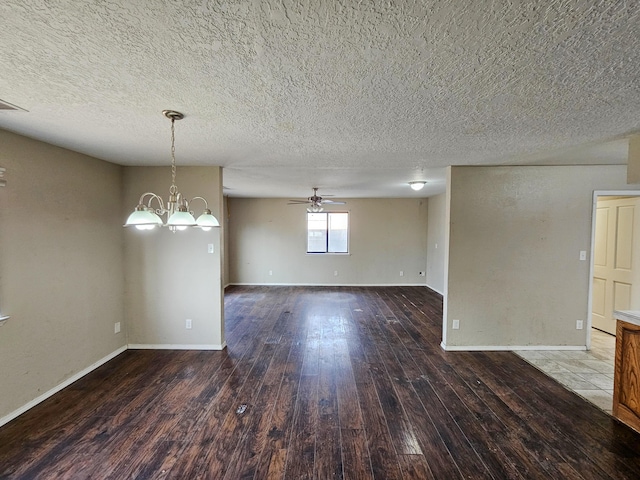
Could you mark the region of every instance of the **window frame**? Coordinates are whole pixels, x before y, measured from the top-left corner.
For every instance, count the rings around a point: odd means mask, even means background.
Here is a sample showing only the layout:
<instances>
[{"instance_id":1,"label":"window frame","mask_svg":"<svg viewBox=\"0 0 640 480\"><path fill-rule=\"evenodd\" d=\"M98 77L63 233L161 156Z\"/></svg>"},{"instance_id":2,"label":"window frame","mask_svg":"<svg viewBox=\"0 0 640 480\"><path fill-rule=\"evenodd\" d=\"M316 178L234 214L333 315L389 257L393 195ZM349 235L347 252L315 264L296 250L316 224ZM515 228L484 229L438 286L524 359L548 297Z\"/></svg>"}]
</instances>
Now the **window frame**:
<instances>
[{"instance_id":1,"label":"window frame","mask_svg":"<svg viewBox=\"0 0 640 480\"><path fill-rule=\"evenodd\" d=\"M350 255L350 211L339 211L311 212L306 212L305 221L306 239L305 237L306 245L305 250L307 255L317 256L318 255ZM346 252L333 252L329 251L329 214L347 214ZM309 214L321 214L326 215L327 223L325 245L326 251L314 252L309 252Z\"/></svg>"}]
</instances>

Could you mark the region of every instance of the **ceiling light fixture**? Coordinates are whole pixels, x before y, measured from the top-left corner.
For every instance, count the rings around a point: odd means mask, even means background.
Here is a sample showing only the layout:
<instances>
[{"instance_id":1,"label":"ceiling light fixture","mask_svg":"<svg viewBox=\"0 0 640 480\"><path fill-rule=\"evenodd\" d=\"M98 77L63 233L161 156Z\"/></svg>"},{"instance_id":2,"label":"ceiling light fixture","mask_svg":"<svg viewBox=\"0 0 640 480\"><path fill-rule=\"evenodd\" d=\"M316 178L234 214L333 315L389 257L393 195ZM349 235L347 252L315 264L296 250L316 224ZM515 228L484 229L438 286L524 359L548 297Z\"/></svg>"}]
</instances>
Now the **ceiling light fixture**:
<instances>
[{"instance_id":1,"label":"ceiling light fixture","mask_svg":"<svg viewBox=\"0 0 640 480\"><path fill-rule=\"evenodd\" d=\"M184 115L179 112L171 110L163 110L163 115L171 120L171 157L172 181L169 191L169 196L165 206L161 197L153 192L147 192L141 195L138 205L129 216L124 226L128 227L133 226L140 230L151 230L156 227L163 226L169 227L171 231L185 230L190 227L198 227L205 231L211 230L211 228L220 226L218 220L213 216L205 198L198 196L188 201L178 189L175 183L176 173L175 150L175 121L183 119ZM193 216L194 212L189 210L190 203L196 200L202 200L205 205L203 212L196 220ZM159 208L154 209L151 205L154 199L158 202ZM163 214L167 216L166 224L162 219ZM146 206L145 197L149 197Z\"/></svg>"},{"instance_id":2,"label":"ceiling light fixture","mask_svg":"<svg viewBox=\"0 0 640 480\"><path fill-rule=\"evenodd\" d=\"M307 208L307 212L310 213L319 213L323 211L324 210L320 203L314 202L313 202L311 206Z\"/></svg>"},{"instance_id":3,"label":"ceiling light fixture","mask_svg":"<svg viewBox=\"0 0 640 480\"><path fill-rule=\"evenodd\" d=\"M424 187L427 182L425 181L411 181L413 182L409 182L410 187L415 191L419 191L420 190Z\"/></svg>"}]
</instances>

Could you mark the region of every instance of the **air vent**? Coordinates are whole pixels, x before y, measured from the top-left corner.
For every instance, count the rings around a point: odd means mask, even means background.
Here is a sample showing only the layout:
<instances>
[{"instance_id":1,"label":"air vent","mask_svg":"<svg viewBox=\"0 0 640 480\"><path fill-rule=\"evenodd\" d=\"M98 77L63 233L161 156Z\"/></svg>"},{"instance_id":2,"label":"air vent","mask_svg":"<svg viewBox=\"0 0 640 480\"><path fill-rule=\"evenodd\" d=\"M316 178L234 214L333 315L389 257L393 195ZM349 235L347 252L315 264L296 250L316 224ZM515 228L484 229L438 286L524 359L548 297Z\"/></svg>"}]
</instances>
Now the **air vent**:
<instances>
[{"instance_id":1,"label":"air vent","mask_svg":"<svg viewBox=\"0 0 640 480\"><path fill-rule=\"evenodd\" d=\"M0 99L0 111L9 111L13 110L22 111L26 111L26 110L22 108Z\"/></svg>"}]
</instances>

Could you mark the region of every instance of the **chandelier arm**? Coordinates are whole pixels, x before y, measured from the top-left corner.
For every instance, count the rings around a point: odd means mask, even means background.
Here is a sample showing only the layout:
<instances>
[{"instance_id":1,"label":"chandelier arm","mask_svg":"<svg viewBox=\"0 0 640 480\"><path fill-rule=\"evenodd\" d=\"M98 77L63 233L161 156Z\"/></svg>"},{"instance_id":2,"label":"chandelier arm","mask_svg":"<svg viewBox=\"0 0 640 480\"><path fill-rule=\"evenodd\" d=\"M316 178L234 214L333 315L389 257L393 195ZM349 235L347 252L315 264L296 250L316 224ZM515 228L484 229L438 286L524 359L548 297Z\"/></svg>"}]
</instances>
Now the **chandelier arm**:
<instances>
[{"instance_id":1,"label":"chandelier arm","mask_svg":"<svg viewBox=\"0 0 640 480\"><path fill-rule=\"evenodd\" d=\"M164 206L162 198L158 195L152 192L147 192L143 194L142 194L139 200L139 205L144 205L144 199L147 195L148 196L152 197L148 200L147 205L150 209L153 199L156 199L160 205L160 207L157 211L157 213L162 213L166 210L164 210Z\"/></svg>"},{"instance_id":2,"label":"chandelier arm","mask_svg":"<svg viewBox=\"0 0 640 480\"><path fill-rule=\"evenodd\" d=\"M192 202L198 199L203 201L205 205L205 210L209 210L207 201L204 197L198 196L194 197L189 201ZM189 202L187 202L187 206L188 204ZM192 214L194 213L192 212L191 212Z\"/></svg>"}]
</instances>

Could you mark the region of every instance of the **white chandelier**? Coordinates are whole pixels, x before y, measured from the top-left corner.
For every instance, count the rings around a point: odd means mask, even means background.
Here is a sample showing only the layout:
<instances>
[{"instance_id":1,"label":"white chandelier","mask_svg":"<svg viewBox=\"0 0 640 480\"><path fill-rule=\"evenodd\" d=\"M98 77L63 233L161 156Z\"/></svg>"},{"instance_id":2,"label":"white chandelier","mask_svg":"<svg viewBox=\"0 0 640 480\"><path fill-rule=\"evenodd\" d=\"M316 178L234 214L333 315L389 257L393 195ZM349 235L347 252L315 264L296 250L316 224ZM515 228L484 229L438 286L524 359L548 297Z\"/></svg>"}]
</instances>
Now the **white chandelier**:
<instances>
[{"instance_id":1,"label":"white chandelier","mask_svg":"<svg viewBox=\"0 0 640 480\"><path fill-rule=\"evenodd\" d=\"M179 192L175 183L176 173L175 150L175 138L174 125L176 120L184 119L183 113L171 110L163 110L163 115L171 120L171 154L172 182L170 187L168 200L165 205L161 197L153 192L147 192L141 195L138 205L129 216L124 226L128 227L133 226L140 230L150 230L162 226L169 227L171 231L185 230L190 227L196 227L208 232L211 228L220 226L218 220L213 216L205 198L198 196L188 200ZM202 214L195 219L194 212L189 210L190 204L196 200L202 200L205 204ZM151 206L154 199L160 206L155 209ZM161 218L164 214L167 219L165 223ZM144 200L148 197L147 204Z\"/></svg>"}]
</instances>

